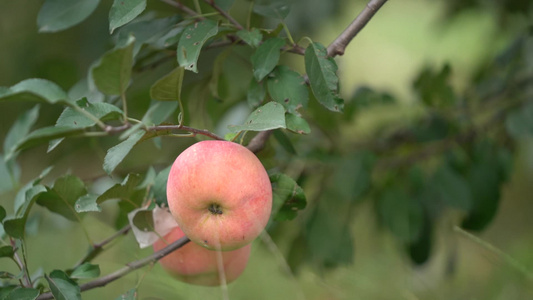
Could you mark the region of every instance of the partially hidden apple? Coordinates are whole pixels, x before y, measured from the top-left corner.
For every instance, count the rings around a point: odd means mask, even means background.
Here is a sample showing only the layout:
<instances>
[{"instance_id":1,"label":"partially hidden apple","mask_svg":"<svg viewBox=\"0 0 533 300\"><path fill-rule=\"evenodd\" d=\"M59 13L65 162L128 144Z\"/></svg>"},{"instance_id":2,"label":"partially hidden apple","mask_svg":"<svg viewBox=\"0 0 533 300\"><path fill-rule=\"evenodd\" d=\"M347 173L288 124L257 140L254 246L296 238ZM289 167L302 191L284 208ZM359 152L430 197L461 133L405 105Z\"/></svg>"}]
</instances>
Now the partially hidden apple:
<instances>
[{"instance_id":1,"label":"partially hidden apple","mask_svg":"<svg viewBox=\"0 0 533 300\"><path fill-rule=\"evenodd\" d=\"M253 153L243 146L229 141L203 141L190 146L179 155L173 164L170 171L167 184L167 198L170 211L176 220L179 226L191 241L208 249L225 251L237 249L251 243L264 229L269 219L272 207L272 189L268 174L258 158Z\"/></svg>"},{"instance_id":2,"label":"partially hidden apple","mask_svg":"<svg viewBox=\"0 0 533 300\"><path fill-rule=\"evenodd\" d=\"M184 282L192 284L210 286L216 286L222 283L220 270L223 270L226 283L230 283L240 276L247 264L250 254L251 248L251 244L233 251L217 251L206 249L193 243L188 243L159 260L162 267L176 278ZM179 227L176 227L161 239L160 239L153 244L154 251L158 251L185 235Z\"/></svg>"}]
</instances>

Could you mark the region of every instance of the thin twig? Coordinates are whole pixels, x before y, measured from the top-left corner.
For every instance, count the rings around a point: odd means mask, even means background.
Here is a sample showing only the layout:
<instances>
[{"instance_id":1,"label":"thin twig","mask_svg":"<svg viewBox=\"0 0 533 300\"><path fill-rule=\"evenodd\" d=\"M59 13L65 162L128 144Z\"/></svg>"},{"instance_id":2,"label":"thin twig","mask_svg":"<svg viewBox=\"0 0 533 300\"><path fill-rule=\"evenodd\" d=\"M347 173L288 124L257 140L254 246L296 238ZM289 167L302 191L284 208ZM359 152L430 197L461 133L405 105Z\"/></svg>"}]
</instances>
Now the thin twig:
<instances>
[{"instance_id":1,"label":"thin twig","mask_svg":"<svg viewBox=\"0 0 533 300\"><path fill-rule=\"evenodd\" d=\"M28 269L26 264L22 262L16 250L16 247L14 239L10 238L11 246L14 250L14 254L13 259L18 266L21 271L22 271L25 282L24 286L30 288L32 287L32 284Z\"/></svg>"},{"instance_id":2,"label":"thin twig","mask_svg":"<svg viewBox=\"0 0 533 300\"><path fill-rule=\"evenodd\" d=\"M230 15L216 4L214 0L204 0L204 2L206 2L223 16L238 29L243 31L244 27Z\"/></svg>"},{"instance_id":3,"label":"thin twig","mask_svg":"<svg viewBox=\"0 0 533 300\"><path fill-rule=\"evenodd\" d=\"M202 135L218 140L223 140L225 139L207 130L203 130L194 128L184 125L158 125L156 126L151 126L144 129L148 132L167 131L177 130L181 130L186 131L190 133L194 136L198 134ZM129 123L118 126L109 126L111 125L106 126L105 132L112 134L117 134L127 130L133 126Z\"/></svg>"},{"instance_id":4,"label":"thin twig","mask_svg":"<svg viewBox=\"0 0 533 300\"><path fill-rule=\"evenodd\" d=\"M251 151L254 153L256 153L262 150L265 146L266 142L271 134L272 133L271 129L266 131L262 131L258 133L255 137L253 137L246 147Z\"/></svg>"},{"instance_id":5,"label":"thin twig","mask_svg":"<svg viewBox=\"0 0 533 300\"><path fill-rule=\"evenodd\" d=\"M191 16L198 16L196 12L193 10L184 5L179 1L167 0L159 0L161 1L172 6L181 10Z\"/></svg>"},{"instance_id":6,"label":"thin twig","mask_svg":"<svg viewBox=\"0 0 533 300\"><path fill-rule=\"evenodd\" d=\"M190 240L186 237L183 237L178 240L174 242L162 249L145 258L129 263L124 267L112 273L81 285L80 284L80 289L82 292L88 290L104 286L122 277L131 272L149 264L155 262L159 260L165 256L187 244ZM54 297L51 292L40 294L37 300L53 299Z\"/></svg>"},{"instance_id":7,"label":"thin twig","mask_svg":"<svg viewBox=\"0 0 533 300\"><path fill-rule=\"evenodd\" d=\"M329 56L333 57L337 55L343 55L347 46L352 40L364 27L381 7L384 5L387 0L370 0L364 9L342 33L328 46L327 50Z\"/></svg>"}]
</instances>

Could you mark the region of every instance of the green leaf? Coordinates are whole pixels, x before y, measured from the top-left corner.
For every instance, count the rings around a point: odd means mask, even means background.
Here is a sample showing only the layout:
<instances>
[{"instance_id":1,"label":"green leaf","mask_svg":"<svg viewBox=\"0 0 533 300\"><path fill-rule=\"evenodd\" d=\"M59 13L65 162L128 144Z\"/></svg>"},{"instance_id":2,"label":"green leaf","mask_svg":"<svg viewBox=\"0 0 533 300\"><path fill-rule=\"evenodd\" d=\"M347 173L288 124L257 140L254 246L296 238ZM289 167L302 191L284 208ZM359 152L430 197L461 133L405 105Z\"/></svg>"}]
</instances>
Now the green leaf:
<instances>
[{"instance_id":1,"label":"green leaf","mask_svg":"<svg viewBox=\"0 0 533 300\"><path fill-rule=\"evenodd\" d=\"M75 109L71 107L67 107L62 113L59 117L56 123L56 126L62 127L83 128L93 127L96 123L96 121L88 117L82 113ZM106 103L91 103L87 102L86 104L81 107L81 108L94 116L98 119L103 121L114 120L119 120L123 114L122 110L114 105Z\"/></svg>"},{"instance_id":2,"label":"green leaf","mask_svg":"<svg viewBox=\"0 0 533 300\"><path fill-rule=\"evenodd\" d=\"M464 211L469 211L472 207L472 195L466 179L445 165L435 173L432 179L432 187L437 193L441 201L447 205Z\"/></svg>"},{"instance_id":3,"label":"green leaf","mask_svg":"<svg viewBox=\"0 0 533 300\"><path fill-rule=\"evenodd\" d=\"M0 300L6 300L10 292L14 290L16 288L21 287L17 285L7 285L7 284L4 286L0 286Z\"/></svg>"},{"instance_id":4,"label":"green leaf","mask_svg":"<svg viewBox=\"0 0 533 300\"><path fill-rule=\"evenodd\" d=\"M137 298L137 290L138 289L134 288L129 290L128 291L115 299L116 300L136 300Z\"/></svg>"},{"instance_id":5,"label":"green leaf","mask_svg":"<svg viewBox=\"0 0 533 300\"><path fill-rule=\"evenodd\" d=\"M35 105L32 109L27 111L17 118L17 119L13 125L10 129L4 141L4 154L11 158L18 142L22 140L26 136L27 136L30 130L33 125L37 120L39 113L40 105Z\"/></svg>"},{"instance_id":6,"label":"green leaf","mask_svg":"<svg viewBox=\"0 0 533 300\"><path fill-rule=\"evenodd\" d=\"M3 222L4 229L6 233L12 237L22 239L25 234L25 227L28 216L31 209L37 198L43 193L47 191L45 187L41 185L36 185L31 187L24 191L24 201L16 212L15 217L6 219Z\"/></svg>"},{"instance_id":7,"label":"green leaf","mask_svg":"<svg viewBox=\"0 0 533 300\"><path fill-rule=\"evenodd\" d=\"M109 12L109 28L111 34L115 29L128 23L144 11L146 7L146 0L114 0L111 8Z\"/></svg>"},{"instance_id":8,"label":"green leaf","mask_svg":"<svg viewBox=\"0 0 533 300\"><path fill-rule=\"evenodd\" d=\"M265 86L263 81L261 82L257 82L256 80L252 79L250 83L250 86L247 92L247 101L250 107L255 109L256 108L264 101L266 95L266 91Z\"/></svg>"},{"instance_id":9,"label":"green leaf","mask_svg":"<svg viewBox=\"0 0 533 300\"><path fill-rule=\"evenodd\" d=\"M289 153L297 156L297 152L289 138L280 130L274 130L273 133L274 138L278 141L281 146Z\"/></svg>"},{"instance_id":10,"label":"green leaf","mask_svg":"<svg viewBox=\"0 0 533 300\"><path fill-rule=\"evenodd\" d=\"M27 79L16 84L0 94L0 102L5 101L24 101L39 102L53 104L59 103L66 104L70 104L68 101L68 95L56 84L48 80L36 78Z\"/></svg>"},{"instance_id":11,"label":"green leaf","mask_svg":"<svg viewBox=\"0 0 533 300\"><path fill-rule=\"evenodd\" d=\"M268 103L258 108L253 112L252 112L243 125L232 125L228 126L231 132L245 131L262 131L280 128L286 128L285 119L285 111L282 105L275 102L268 102Z\"/></svg>"},{"instance_id":12,"label":"green leaf","mask_svg":"<svg viewBox=\"0 0 533 300\"><path fill-rule=\"evenodd\" d=\"M265 77L274 70L279 61L281 48L284 46L285 42L283 39L275 37L267 40L259 46L255 52L251 57L251 64L252 62L254 76L257 81L261 81Z\"/></svg>"},{"instance_id":13,"label":"green leaf","mask_svg":"<svg viewBox=\"0 0 533 300\"><path fill-rule=\"evenodd\" d=\"M272 185L273 199L272 215L275 221L285 221L294 219L297 215L298 210L303 210L307 204L305 195L302 188L290 177L284 174L277 173L269 176Z\"/></svg>"},{"instance_id":14,"label":"green leaf","mask_svg":"<svg viewBox=\"0 0 533 300\"><path fill-rule=\"evenodd\" d=\"M116 45L124 45L132 34L136 39L133 52L135 57L139 51L143 44L150 44L151 47L158 49L170 46L160 42L160 39L173 30L181 30L181 28L175 28L175 25L182 20L181 16L177 15L171 17L145 20L133 22L119 29Z\"/></svg>"},{"instance_id":15,"label":"green leaf","mask_svg":"<svg viewBox=\"0 0 533 300\"><path fill-rule=\"evenodd\" d=\"M98 89L105 94L110 95L120 95L125 92L129 84L132 70L133 58L133 48L135 40L134 36L130 38L124 46L116 48L104 54L97 65L93 67L91 71L94 82Z\"/></svg>"},{"instance_id":16,"label":"green leaf","mask_svg":"<svg viewBox=\"0 0 533 300\"><path fill-rule=\"evenodd\" d=\"M40 32L57 32L69 28L82 22L96 9L100 1L101 0L80 0L76 1L66 0L46 0L42 6L37 17L37 23Z\"/></svg>"},{"instance_id":17,"label":"green leaf","mask_svg":"<svg viewBox=\"0 0 533 300\"><path fill-rule=\"evenodd\" d=\"M97 200L98 196L93 194L89 194L82 196L76 201L74 206L75 210L77 213L88 212L100 212L101 210L100 206L97 204Z\"/></svg>"},{"instance_id":18,"label":"green leaf","mask_svg":"<svg viewBox=\"0 0 533 300\"><path fill-rule=\"evenodd\" d=\"M62 126L51 126L38 129L34 131L27 136L18 143L15 149L16 152L24 150L56 139L80 135L84 133L84 129ZM9 159L12 157L8 157L5 159Z\"/></svg>"},{"instance_id":19,"label":"green leaf","mask_svg":"<svg viewBox=\"0 0 533 300\"><path fill-rule=\"evenodd\" d=\"M138 210L134 215L132 219L132 225L144 232L150 231L154 231L155 227L154 222L152 210Z\"/></svg>"},{"instance_id":20,"label":"green leaf","mask_svg":"<svg viewBox=\"0 0 533 300\"><path fill-rule=\"evenodd\" d=\"M218 22L208 19L206 19L199 22L196 22L186 27L183 32L178 43L177 50L177 60L180 66L186 69L197 73L197 63L202 47L209 38L215 36L218 32Z\"/></svg>"},{"instance_id":21,"label":"green leaf","mask_svg":"<svg viewBox=\"0 0 533 300\"><path fill-rule=\"evenodd\" d=\"M166 191L167 182L168 180L168 176L170 172L171 166L168 166L168 167L162 170L157 174L152 190L156 203L160 206L164 206L162 205L168 206Z\"/></svg>"},{"instance_id":22,"label":"green leaf","mask_svg":"<svg viewBox=\"0 0 533 300\"><path fill-rule=\"evenodd\" d=\"M177 67L171 72L160 79L150 88L150 97L155 100L164 101L180 101L181 90L184 74L184 67Z\"/></svg>"},{"instance_id":23,"label":"green leaf","mask_svg":"<svg viewBox=\"0 0 533 300\"><path fill-rule=\"evenodd\" d=\"M54 270L48 275L44 275L49 285L51 291L55 299L60 300L81 300L81 294L80 287L71 279L62 271L58 270Z\"/></svg>"},{"instance_id":24,"label":"green leaf","mask_svg":"<svg viewBox=\"0 0 533 300\"><path fill-rule=\"evenodd\" d=\"M0 222L2 222L4 218L5 218L7 214L5 209L4 207L0 205Z\"/></svg>"},{"instance_id":25,"label":"green leaf","mask_svg":"<svg viewBox=\"0 0 533 300\"><path fill-rule=\"evenodd\" d=\"M260 45L263 37L261 33L258 28L254 28L250 31L246 30L241 30L236 33L238 37L244 41L244 42L253 47L256 48Z\"/></svg>"},{"instance_id":26,"label":"green leaf","mask_svg":"<svg viewBox=\"0 0 533 300\"><path fill-rule=\"evenodd\" d=\"M9 293L5 299L8 300L36 300L40 293L38 289L28 288L16 288Z\"/></svg>"},{"instance_id":27,"label":"green leaf","mask_svg":"<svg viewBox=\"0 0 533 300\"><path fill-rule=\"evenodd\" d=\"M432 222L430 217L426 212L424 215L422 228L421 233L417 239L407 244L407 250L412 262L418 265L425 263L429 259L431 252L433 240Z\"/></svg>"},{"instance_id":28,"label":"green leaf","mask_svg":"<svg viewBox=\"0 0 533 300\"><path fill-rule=\"evenodd\" d=\"M311 131L309 125L306 120L302 118L297 115L291 113L287 113L285 117L286 117L286 125L287 129L295 133L302 134L309 134Z\"/></svg>"},{"instance_id":29,"label":"green leaf","mask_svg":"<svg viewBox=\"0 0 533 300\"><path fill-rule=\"evenodd\" d=\"M17 168L14 166L9 166L10 163L15 164L16 162L12 160L8 162L4 161L4 156L0 154L0 193L11 190L15 188L19 179L19 171L13 170L18 173L14 175L12 170Z\"/></svg>"},{"instance_id":30,"label":"green leaf","mask_svg":"<svg viewBox=\"0 0 533 300\"><path fill-rule=\"evenodd\" d=\"M171 116L174 112L178 106L178 102L171 101L173 102L157 102L149 108L145 115L143 116L142 123L148 126L159 125Z\"/></svg>"},{"instance_id":31,"label":"green leaf","mask_svg":"<svg viewBox=\"0 0 533 300\"><path fill-rule=\"evenodd\" d=\"M290 11L290 1L282 0L260 0L255 2L253 9L254 12L260 15L271 18L283 20L289 13Z\"/></svg>"},{"instance_id":32,"label":"green leaf","mask_svg":"<svg viewBox=\"0 0 533 300\"><path fill-rule=\"evenodd\" d=\"M236 0L216 0L214 1L217 6L223 10L226 11L230 9L235 1Z\"/></svg>"},{"instance_id":33,"label":"green leaf","mask_svg":"<svg viewBox=\"0 0 533 300\"><path fill-rule=\"evenodd\" d=\"M533 104L529 103L511 112L509 112L505 120L505 126L507 131L512 137L516 138L520 138L533 135Z\"/></svg>"},{"instance_id":34,"label":"green leaf","mask_svg":"<svg viewBox=\"0 0 533 300\"><path fill-rule=\"evenodd\" d=\"M119 144L109 149L104 159L104 163L103 167L106 173L110 174L126 156L132 149L135 145L143 136L145 132L144 130L139 130L129 136L126 140Z\"/></svg>"},{"instance_id":35,"label":"green leaf","mask_svg":"<svg viewBox=\"0 0 533 300\"><path fill-rule=\"evenodd\" d=\"M390 231L400 240L406 242L412 242L418 239L422 231L423 219L423 210L421 204L414 200L404 191L400 188L392 186L384 191L378 200L378 212L381 220Z\"/></svg>"},{"instance_id":36,"label":"green leaf","mask_svg":"<svg viewBox=\"0 0 533 300\"><path fill-rule=\"evenodd\" d=\"M98 197L96 201L97 204L100 204L107 200L112 199L129 199L133 197L136 192L138 187L142 180L141 176L137 174L130 174L120 183L114 185Z\"/></svg>"},{"instance_id":37,"label":"green leaf","mask_svg":"<svg viewBox=\"0 0 533 300\"><path fill-rule=\"evenodd\" d=\"M75 208L76 201L83 195L87 194L87 191L83 182L80 178L72 175L67 175L57 179L54 184L54 186L45 193L40 194L37 200L37 204L45 207L52 212L59 214L72 221L79 221Z\"/></svg>"},{"instance_id":38,"label":"green leaf","mask_svg":"<svg viewBox=\"0 0 533 300\"><path fill-rule=\"evenodd\" d=\"M327 49L322 45L316 42L309 45L306 50L304 55L305 61L305 67L309 80L312 91L315 97L323 106L332 111L339 112L343 112L344 102L338 95L338 78L336 74L338 68L333 58L327 56Z\"/></svg>"},{"instance_id":39,"label":"green leaf","mask_svg":"<svg viewBox=\"0 0 533 300\"><path fill-rule=\"evenodd\" d=\"M71 274L70 277L76 279L85 279L96 278L96 277L100 276L100 269L98 265L88 263L84 263L76 268Z\"/></svg>"},{"instance_id":40,"label":"green leaf","mask_svg":"<svg viewBox=\"0 0 533 300\"><path fill-rule=\"evenodd\" d=\"M415 91L417 91L420 97L425 104L432 107L448 107L452 105L456 102L456 97L452 88L448 82L451 76L451 67L448 65L444 65L441 71L437 73L428 68L424 69L413 84Z\"/></svg>"},{"instance_id":41,"label":"green leaf","mask_svg":"<svg viewBox=\"0 0 533 300\"><path fill-rule=\"evenodd\" d=\"M0 258L5 257L9 258L13 257L14 253L13 248L12 246L1 246L0 249Z\"/></svg>"},{"instance_id":42,"label":"green leaf","mask_svg":"<svg viewBox=\"0 0 533 300\"><path fill-rule=\"evenodd\" d=\"M287 66L278 66L269 77L267 83L269 93L273 100L283 105L288 112L293 113L297 113L298 108L306 108L308 103L309 96L307 87L304 78L298 73L289 69Z\"/></svg>"}]
</instances>

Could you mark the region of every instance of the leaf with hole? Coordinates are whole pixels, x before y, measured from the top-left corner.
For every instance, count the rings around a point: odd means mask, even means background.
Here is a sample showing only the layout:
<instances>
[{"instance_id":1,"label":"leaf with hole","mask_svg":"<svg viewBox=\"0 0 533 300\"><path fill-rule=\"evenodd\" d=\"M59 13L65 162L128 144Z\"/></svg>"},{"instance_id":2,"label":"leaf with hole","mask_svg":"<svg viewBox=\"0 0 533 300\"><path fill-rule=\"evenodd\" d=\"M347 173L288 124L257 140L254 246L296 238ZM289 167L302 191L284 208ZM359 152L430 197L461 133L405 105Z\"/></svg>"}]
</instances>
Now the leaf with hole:
<instances>
[{"instance_id":1,"label":"leaf with hole","mask_svg":"<svg viewBox=\"0 0 533 300\"><path fill-rule=\"evenodd\" d=\"M109 12L109 28L111 35L115 29L128 23L138 16L145 10L146 6L146 0L114 0L114 1Z\"/></svg>"},{"instance_id":2,"label":"leaf with hole","mask_svg":"<svg viewBox=\"0 0 533 300\"><path fill-rule=\"evenodd\" d=\"M289 113L287 113L285 117L286 117L286 126L287 130L291 131L298 134L309 134L311 131L309 125L306 120L299 116L295 114Z\"/></svg>"},{"instance_id":3,"label":"leaf with hole","mask_svg":"<svg viewBox=\"0 0 533 300\"><path fill-rule=\"evenodd\" d=\"M311 89L315 97L323 106L332 111L337 112L343 112L344 102L338 95L338 77L336 73L338 68L336 63L333 58L327 56L327 49L321 44L314 42L308 46L304 54L305 64L305 68L308 76Z\"/></svg>"},{"instance_id":4,"label":"leaf with hole","mask_svg":"<svg viewBox=\"0 0 533 300\"><path fill-rule=\"evenodd\" d=\"M277 66L268 78L267 83L269 93L273 100L283 105L288 112L296 114L298 109L307 107L309 96L307 87L305 83L305 79L298 73L289 69L287 66Z\"/></svg>"},{"instance_id":5,"label":"leaf with hole","mask_svg":"<svg viewBox=\"0 0 533 300\"><path fill-rule=\"evenodd\" d=\"M178 43L177 50L177 60L180 66L186 69L197 73L197 62L202 48L208 39L214 36L218 33L218 22L208 19L193 23L186 27L183 32Z\"/></svg>"},{"instance_id":6,"label":"leaf with hole","mask_svg":"<svg viewBox=\"0 0 533 300\"><path fill-rule=\"evenodd\" d=\"M67 0L46 0L39 11L37 18L37 23L40 32L55 32L67 29L82 22L83 21L92 14L99 4L100 0L79 0L75 1Z\"/></svg>"},{"instance_id":7,"label":"leaf with hole","mask_svg":"<svg viewBox=\"0 0 533 300\"><path fill-rule=\"evenodd\" d=\"M270 102L258 108L253 112L252 112L243 125L232 125L228 126L231 132L248 131L263 131L280 128L286 128L285 117L285 110L282 105L275 102Z\"/></svg>"},{"instance_id":8,"label":"leaf with hole","mask_svg":"<svg viewBox=\"0 0 533 300\"><path fill-rule=\"evenodd\" d=\"M283 39L275 37L267 40L260 45L255 52L251 57L251 61L253 69L253 73L256 80L260 81L273 71L279 61L280 55L280 51L285 43Z\"/></svg>"}]
</instances>

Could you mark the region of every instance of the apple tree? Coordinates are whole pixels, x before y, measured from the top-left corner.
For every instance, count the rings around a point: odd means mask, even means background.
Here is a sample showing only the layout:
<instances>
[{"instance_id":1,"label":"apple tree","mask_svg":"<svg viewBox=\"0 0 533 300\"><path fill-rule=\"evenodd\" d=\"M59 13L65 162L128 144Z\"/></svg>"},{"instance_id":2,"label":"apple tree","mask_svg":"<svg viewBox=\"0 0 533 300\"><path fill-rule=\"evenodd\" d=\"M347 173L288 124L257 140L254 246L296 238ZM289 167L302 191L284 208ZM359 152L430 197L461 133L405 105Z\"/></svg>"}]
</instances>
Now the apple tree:
<instances>
[{"instance_id":1,"label":"apple tree","mask_svg":"<svg viewBox=\"0 0 533 300\"><path fill-rule=\"evenodd\" d=\"M294 274L304 267L320 273L353 263L358 248L350 226L360 207L370 202L377 226L392 237L412 266L424 264L431 258L442 219L451 220L452 227L465 235L485 230L498 212L502 187L509 178L523 138L533 134L533 104L531 100L533 38L530 30L520 31L511 44L481 68L461 92L452 83L453 65L423 68L411 84L416 96L414 113L402 114L403 103L392 93L338 78L342 70L338 57L350 55L350 47L356 47L357 35L391 4L384 0L370 0L329 43L313 38L314 21L306 12L323 8L327 18L341 1L312 1L313 6L285 0L165 0L157 1L135 0L47 0L31 3L37 12L34 17L40 35L60 36L76 28L84 28L84 45L91 43L91 27L84 25L91 17L94 23L105 24L106 33L95 37L102 49L85 55L86 67L78 77L59 67L61 82L54 82L54 76L34 76L0 87L0 104L7 113L2 117L3 146L0 157L0 239L0 299L81 299L85 291L103 287L130 274L154 267L157 261L190 242L186 236L153 253L134 248L136 259L119 261L122 267L109 270L100 259L126 236L134 237L142 248L157 242L167 202L166 186L171 164L184 149L200 140L225 140L244 145L258 157L268 172L273 192L272 214L260 240L270 246L284 243L283 262ZM32 269L29 263L39 251L31 240L36 238L43 215L82 231L74 240L64 241L60 251L69 252L69 244L85 247L77 260L64 262L70 265ZM498 1L502 21L511 14L532 11L531 1ZM454 1L445 2L450 18L464 10L480 8L491 1ZM144 287L140 283L116 292L117 299L136 299ZM357 121L368 115L383 120L363 134L358 133ZM92 229L98 222L114 231L104 236ZM303 10L295 22L286 19L296 5Z\"/></svg>"}]
</instances>

